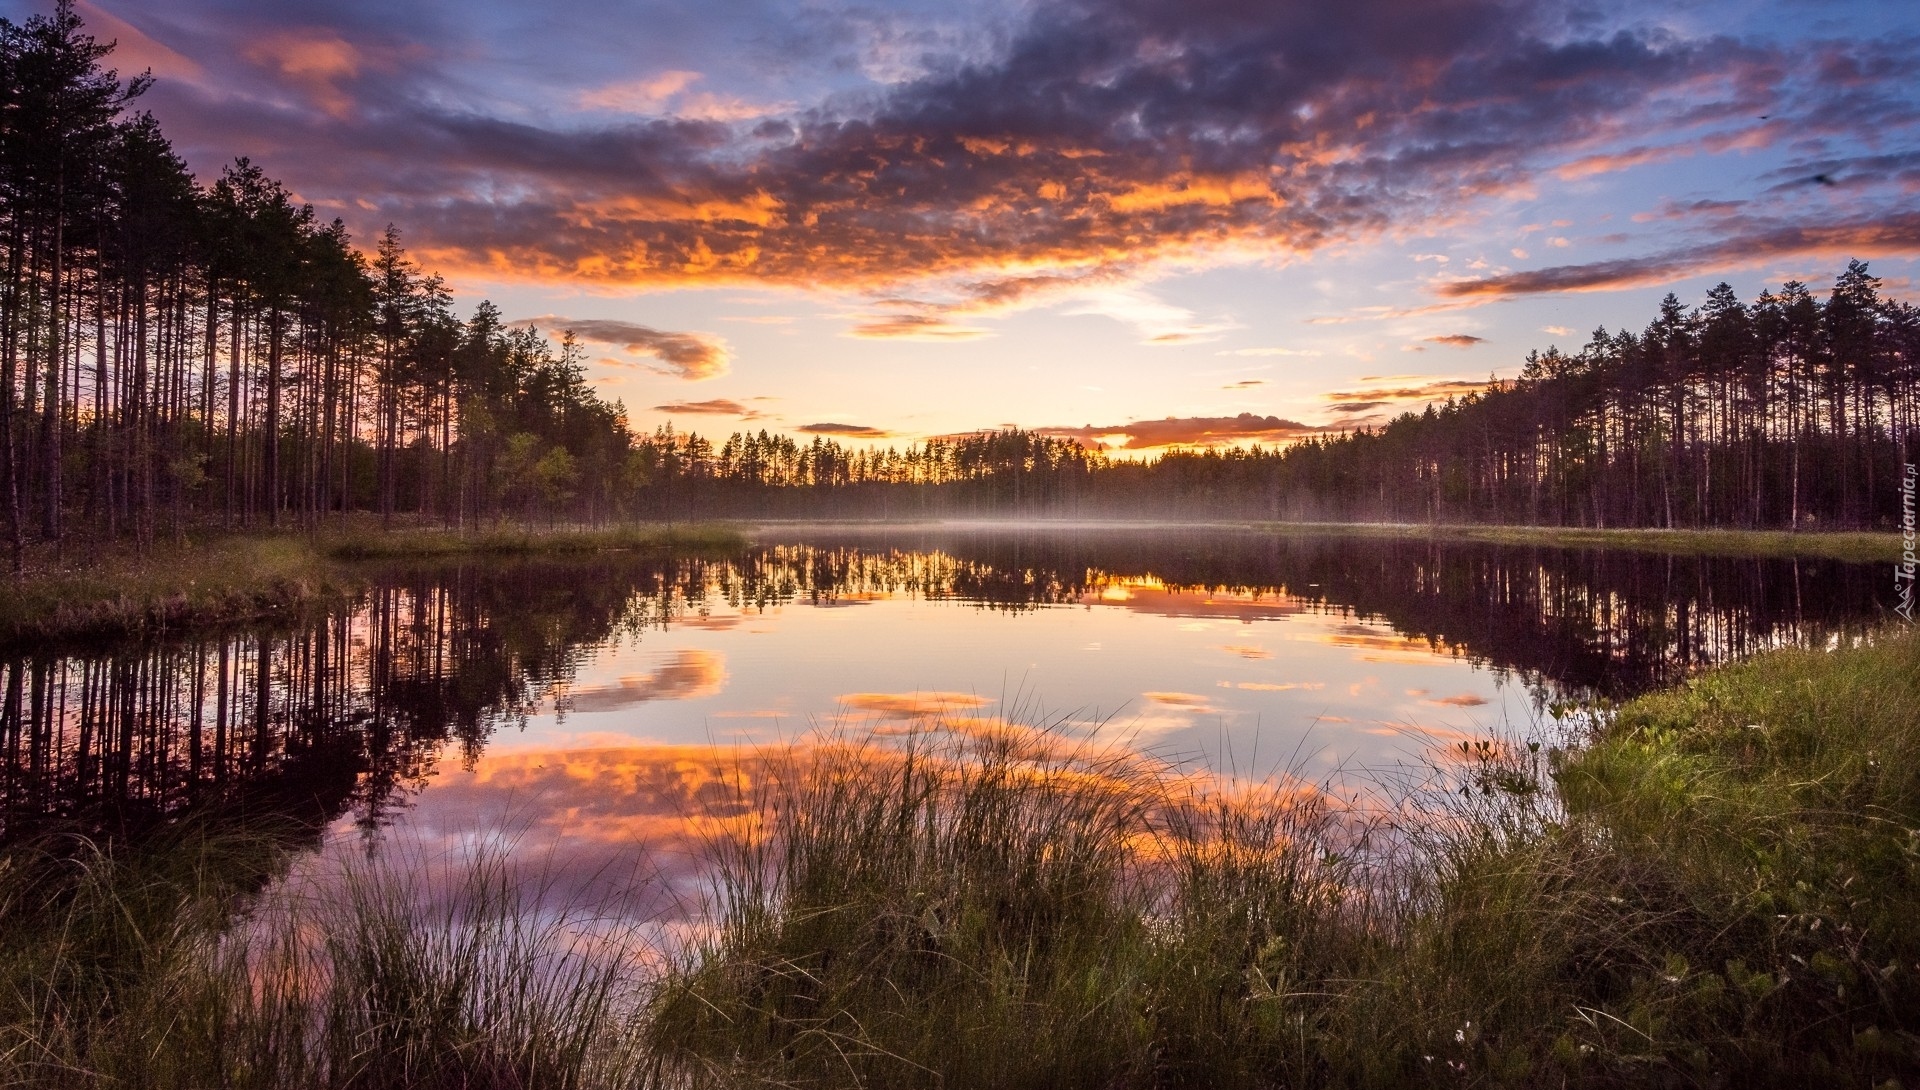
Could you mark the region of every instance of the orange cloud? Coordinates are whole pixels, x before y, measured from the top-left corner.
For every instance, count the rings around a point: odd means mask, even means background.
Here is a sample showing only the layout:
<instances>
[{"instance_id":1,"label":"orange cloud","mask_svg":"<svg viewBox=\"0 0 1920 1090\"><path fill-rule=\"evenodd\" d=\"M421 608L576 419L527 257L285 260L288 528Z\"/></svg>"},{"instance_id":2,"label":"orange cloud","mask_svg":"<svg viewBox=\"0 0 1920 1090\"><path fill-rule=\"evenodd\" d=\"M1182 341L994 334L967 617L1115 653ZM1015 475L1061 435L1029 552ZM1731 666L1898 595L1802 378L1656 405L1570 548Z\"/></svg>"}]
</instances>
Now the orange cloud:
<instances>
[{"instance_id":1,"label":"orange cloud","mask_svg":"<svg viewBox=\"0 0 1920 1090\"><path fill-rule=\"evenodd\" d=\"M1496 299L1541 293L1607 291L1661 284L1705 270L1749 265L1785 257L1860 258L1920 255L1920 212L1900 211L1858 220L1790 225L1734 225L1731 238L1652 255L1556 267L1443 284L1438 291L1447 297Z\"/></svg>"},{"instance_id":2,"label":"orange cloud","mask_svg":"<svg viewBox=\"0 0 1920 1090\"><path fill-rule=\"evenodd\" d=\"M1034 429L1046 435L1095 441L1124 436L1121 449L1140 450L1174 446L1208 447L1251 443L1281 444L1322 433L1328 429L1277 417L1242 413L1232 417L1170 417L1105 426L1049 427Z\"/></svg>"},{"instance_id":3,"label":"orange cloud","mask_svg":"<svg viewBox=\"0 0 1920 1090\"><path fill-rule=\"evenodd\" d=\"M200 63L184 55L88 0L77 0L75 7L84 19L89 30L99 39L113 41L116 47L111 60L121 72L148 70L161 78L177 78L197 82L205 77L205 69Z\"/></svg>"},{"instance_id":4,"label":"orange cloud","mask_svg":"<svg viewBox=\"0 0 1920 1090\"><path fill-rule=\"evenodd\" d=\"M1142 697L1151 703L1164 706L1181 708L1199 712L1213 711L1208 698L1202 695L1167 691L1150 691L1142 693Z\"/></svg>"},{"instance_id":5,"label":"orange cloud","mask_svg":"<svg viewBox=\"0 0 1920 1090\"><path fill-rule=\"evenodd\" d=\"M993 704L994 700L967 693L937 692L896 693L860 692L840 695L838 702L847 708L885 719L912 719L945 717L961 710L977 708Z\"/></svg>"},{"instance_id":6,"label":"orange cloud","mask_svg":"<svg viewBox=\"0 0 1920 1090\"><path fill-rule=\"evenodd\" d=\"M795 429L801 433L849 438L872 439L880 439L892 437L895 433L884 429L869 426L827 422L802 425Z\"/></svg>"},{"instance_id":7,"label":"orange cloud","mask_svg":"<svg viewBox=\"0 0 1920 1090\"><path fill-rule=\"evenodd\" d=\"M703 415L728 415L748 419L755 419L764 415L736 401L729 399L708 399L710 400L672 402L653 406L653 411L670 414Z\"/></svg>"},{"instance_id":8,"label":"orange cloud","mask_svg":"<svg viewBox=\"0 0 1920 1090\"><path fill-rule=\"evenodd\" d=\"M360 49L330 31L286 31L272 34L253 43L245 49L244 56L252 62L275 70L290 82L303 88L321 110L336 119L344 119L351 115L355 101L339 85L360 75L363 60Z\"/></svg>"},{"instance_id":9,"label":"orange cloud","mask_svg":"<svg viewBox=\"0 0 1920 1090\"><path fill-rule=\"evenodd\" d=\"M923 314L894 314L862 321L849 330L850 336L868 339L889 339L931 341L971 340L991 335L987 329L956 324L943 316Z\"/></svg>"},{"instance_id":10,"label":"orange cloud","mask_svg":"<svg viewBox=\"0 0 1920 1090\"><path fill-rule=\"evenodd\" d=\"M606 712L649 701L697 699L716 695L724 689L726 678L723 656L719 652L697 649L678 651L671 660L653 672L623 677L614 685L569 689L561 699L566 710L583 713Z\"/></svg>"},{"instance_id":11,"label":"orange cloud","mask_svg":"<svg viewBox=\"0 0 1920 1090\"><path fill-rule=\"evenodd\" d=\"M1429 699L1423 702L1437 706L1468 707L1476 707L1485 705L1489 703L1487 699L1476 694L1465 693L1446 697Z\"/></svg>"},{"instance_id":12,"label":"orange cloud","mask_svg":"<svg viewBox=\"0 0 1920 1090\"><path fill-rule=\"evenodd\" d=\"M584 341L613 345L632 353L653 357L659 361L656 371L693 381L717 378L729 373L730 359L726 341L709 334L663 331L635 323L608 319L572 319L552 315L511 323L516 326L530 326L564 330Z\"/></svg>"}]
</instances>

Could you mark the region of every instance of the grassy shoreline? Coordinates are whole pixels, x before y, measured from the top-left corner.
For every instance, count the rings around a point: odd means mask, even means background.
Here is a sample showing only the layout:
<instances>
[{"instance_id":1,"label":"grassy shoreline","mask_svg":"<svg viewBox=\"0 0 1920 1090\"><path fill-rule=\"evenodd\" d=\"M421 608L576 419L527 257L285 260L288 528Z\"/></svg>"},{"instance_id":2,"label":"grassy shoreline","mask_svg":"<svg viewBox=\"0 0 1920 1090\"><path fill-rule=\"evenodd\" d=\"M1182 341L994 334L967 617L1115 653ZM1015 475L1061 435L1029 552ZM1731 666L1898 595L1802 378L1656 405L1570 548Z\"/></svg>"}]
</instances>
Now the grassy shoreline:
<instances>
[{"instance_id":1,"label":"grassy shoreline","mask_svg":"<svg viewBox=\"0 0 1920 1090\"><path fill-rule=\"evenodd\" d=\"M23 577L0 584L0 646L32 641L102 639L241 623L277 617L348 598L366 585L362 562L661 551L723 556L745 547L749 534L723 524L534 530L512 529L461 532L432 528L382 529L370 522L314 534L234 534L157 547L142 557L121 546L68 549L66 556L36 556ZM1838 559L1851 562L1890 562L1899 559L1903 544L1898 534L1861 532L1793 533L1774 531L1620 529L1466 525L1222 522L1182 525L1183 530L1213 526L1277 534L1472 542L1522 547L1609 549L1671 555ZM880 522L753 523L748 531L826 526L836 529L996 527L1002 523ZM1164 524L1109 522L1020 523L1028 528L1121 529Z\"/></svg>"},{"instance_id":2,"label":"grassy shoreline","mask_svg":"<svg viewBox=\"0 0 1920 1090\"><path fill-rule=\"evenodd\" d=\"M571 556L621 552L727 555L745 546L744 536L724 525L695 524L678 526L632 526L531 531L517 529L464 532L421 528L384 530L368 525L308 534L238 534L157 546L142 557L124 548L71 549L63 557L39 557L21 579L0 583L0 647L32 641L73 641L136 636L267 620L344 601L366 587L369 562L439 561L464 557Z\"/></svg>"},{"instance_id":3,"label":"grassy shoreline","mask_svg":"<svg viewBox=\"0 0 1920 1090\"><path fill-rule=\"evenodd\" d=\"M1920 634L1887 630L1851 648L1773 652L1627 703L1559 748L1490 739L1434 767L1447 807L1392 808L1359 824L1332 797L1283 783L1222 793L1120 751L1087 751L1060 734L972 731L912 747L815 750L713 804L758 833L713 842L720 887L713 927L664 963L536 898L500 857L482 859L423 901L420 870L403 860L315 894L251 893L284 869L264 840L188 834L142 849L0 850L0 1083L82 1087L505 1086L735 1088L756 1087L1341 1087L1902 1086L1920 1076Z\"/></svg>"},{"instance_id":4,"label":"grassy shoreline","mask_svg":"<svg viewBox=\"0 0 1920 1090\"><path fill-rule=\"evenodd\" d=\"M1509 546L1616 550L1671 555L1758 558L1821 558L1857 562L1892 562L1901 559L1903 544L1900 534L1880 531L1804 531L1721 529L1595 528L1522 525L1263 521L1231 520L1173 522L1166 520L1042 519L819 519L757 520L743 524L749 532L832 531L993 531L1013 529L1054 531L1209 530L1253 531L1280 535L1472 542Z\"/></svg>"},{"instance_id":5,"label":"grassy shoreline","mask_svg":"<svg viewBox=\"0 0 1920 1090\"><path fill-rule=\"evenodd\" d=\"M1861 531L1795 532L1728 529L1600 529L1573 527L1459 524L1283 523L1253 523L1256 529L1283 534L1377 537L1424 540L1477 542L1500 545L1619 550L1673 555L1760 558L1821 558L1863 563L1900 560L1904 544L1898 533Z\"/></svg>"}]
</instances>

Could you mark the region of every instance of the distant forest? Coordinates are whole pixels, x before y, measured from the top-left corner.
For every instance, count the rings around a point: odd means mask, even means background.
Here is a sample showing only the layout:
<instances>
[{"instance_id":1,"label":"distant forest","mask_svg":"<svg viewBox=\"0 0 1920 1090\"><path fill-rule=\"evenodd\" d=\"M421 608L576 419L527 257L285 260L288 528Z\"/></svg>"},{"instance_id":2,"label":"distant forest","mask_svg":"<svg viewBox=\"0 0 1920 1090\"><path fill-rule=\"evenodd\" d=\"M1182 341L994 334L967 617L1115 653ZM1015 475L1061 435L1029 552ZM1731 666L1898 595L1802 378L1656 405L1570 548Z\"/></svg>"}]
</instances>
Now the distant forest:
<instances>
[{"instance_id":1,"label":"distant forest","mask_svg":"<svg viewBox=\"0 0 1920 1090\"><path fill-rule=\"evenodd\" d=\"M1533 523L1597 526L1863 527L1897 523L1901 469L1916 442L1920 310L1886 298L1864 264L1851 263L1824 300L1794 282L1745 304L1724 284L1691 310L1670 294L1644 333L1597 331L1578 353L1533 352L1520 377L1373 428L1327 434L1284 447L1171 452L1142 462L1040 432L1001 430L883 449L751 431L717 441L669 427L635 436L621 408L591 391L574 341L508 325L489 303L460 319L441 280L419 270L390 226L369 255L244 158L204 185L187 170L150 115L135 110L149 77L123 79L103 65L110 52L63 1L51 15L0 23L0 226L6 249L0 299L0 517L16 569L29 542L57 543L72 534L146 542L195 527L311 527L354 511L470 525L503 519L587 521L773 516L1203 517Z\"/></svg>"}]
</instances>

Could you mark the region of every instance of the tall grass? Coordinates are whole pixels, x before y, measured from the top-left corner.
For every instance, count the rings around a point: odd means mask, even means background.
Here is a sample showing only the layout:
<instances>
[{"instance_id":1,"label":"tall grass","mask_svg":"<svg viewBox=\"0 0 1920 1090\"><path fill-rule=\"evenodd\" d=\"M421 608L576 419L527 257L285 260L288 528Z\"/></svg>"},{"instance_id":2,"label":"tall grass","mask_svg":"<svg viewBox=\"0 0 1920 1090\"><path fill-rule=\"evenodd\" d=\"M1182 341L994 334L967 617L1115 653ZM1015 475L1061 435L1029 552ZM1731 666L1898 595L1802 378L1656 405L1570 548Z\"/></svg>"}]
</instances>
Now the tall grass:
<instances>
[{"instance_id":1,"label":"tall grass","mask_svg":"<svg viewBox=\"0 0 1920 1090\"><path fill-rule=\"evenodd\" d=\"M131 855L83 844L63 857L15 851L4 874L7 964L0 968L0 1084L66 1087L570 1088L631 1086L639 1073L628 1020L639 1005L635 967L643 951L630 927L607 928L603 915L543 902L522 871L496 855L433 866L362 863L315 884L296 882L258 893L278 853L258 837L191 834Z\"/></svg>"},{"instance_id":2,"label":"tall grass","mask_svg":"<svg viewBox=\"0 0 1920 1090\"><path fill-rule=\"evenodd\" d=\"M760 799L761 825L719 853L716 931L663 986L644 1026L664 1082L694 1086L1014 1086L1103 1087L1200 1079L1212 1085L1259 1084L1297 1064L1299 1027L1323 1002L1300 989L1345 939L1343 870L1332 813L1314 793L1183 797L1180 778L1129 753L1062 745L1058 736L928 734L901 753L831 748L790 764Z\"/></svg>"}]
</instances>

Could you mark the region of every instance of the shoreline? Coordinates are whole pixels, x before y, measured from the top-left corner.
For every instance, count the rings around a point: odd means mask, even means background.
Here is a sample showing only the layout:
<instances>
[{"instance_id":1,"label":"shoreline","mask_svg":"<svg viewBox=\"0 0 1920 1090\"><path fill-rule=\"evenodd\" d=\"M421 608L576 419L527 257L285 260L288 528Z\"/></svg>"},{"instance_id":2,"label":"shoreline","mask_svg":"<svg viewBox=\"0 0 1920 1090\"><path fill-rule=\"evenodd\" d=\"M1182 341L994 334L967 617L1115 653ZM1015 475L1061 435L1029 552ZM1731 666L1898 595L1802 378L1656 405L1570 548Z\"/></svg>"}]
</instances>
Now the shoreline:
<instances>
[{"instance_id":1,"label":"shoreline","mask_svg":"<svg viewBox=\"0 0 1920 1090\"><path fill-rule=\"evenodd\" d=\"M771 532L1058 532L1238 531L1294 536L1359 537L1482 543L1496 545L1617 550L1671 555L1755 558L1818 558L1860 563L1899 561L1903 547L1901 535L1890 531L1803 531L1724 529L1604 528L1477 524L1277 522L1238 519L1191 521L1156 519L925 519L838 519L742 520L734 523L750 536Z\"/></svg>"},{"instance_id":2,"label":"shoreline","mask_svg":"<svg viewBox=\"0 0 1920 1090\"><path fill-rule=\"evenodd\" d=\"M158 635L270 620L349 600L368 585L365 568L376 563L643 552L704 556L730 555L745 547L747 539L727 525L702 523L671 526L639 525L535 531L508 529L465 532L421 528L332 530L319 533L237 534L157 546L144 557L119 548L94 550L74 558L30 568L22 578L0 582L0 647L11 648L30 642L78 642Z\"/></svg>"},{"instance_id":3,"label":"shoreline","mask_svg":"<svg viewBox=\"0 0 1920 1090\"><path fill-rule=\"evenodd\" d=\"M360 567L369 563L644 552L731 556L756 540L793 534L1062 532L1067 533L1233 532L1306 537L1346 537L1761 559L1828 559L1854 563L1895 562L1903 546L1896 533L1661 529L1614 529L1456 524L1300 523L1229 520L1184 523L1161 520L927 520L768 520L545 530L501 529L466 532L422 527L351 526L317 533L233 534L156 547L144 557L111 545L59 560L43 556L20 578L0 583L0 647L31 642L115 639L261 621L350 598L368 584Z\"/></svg>"}]
</instances>

